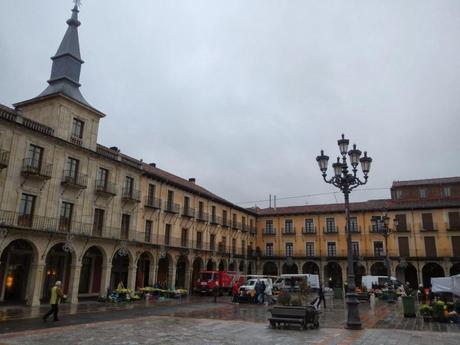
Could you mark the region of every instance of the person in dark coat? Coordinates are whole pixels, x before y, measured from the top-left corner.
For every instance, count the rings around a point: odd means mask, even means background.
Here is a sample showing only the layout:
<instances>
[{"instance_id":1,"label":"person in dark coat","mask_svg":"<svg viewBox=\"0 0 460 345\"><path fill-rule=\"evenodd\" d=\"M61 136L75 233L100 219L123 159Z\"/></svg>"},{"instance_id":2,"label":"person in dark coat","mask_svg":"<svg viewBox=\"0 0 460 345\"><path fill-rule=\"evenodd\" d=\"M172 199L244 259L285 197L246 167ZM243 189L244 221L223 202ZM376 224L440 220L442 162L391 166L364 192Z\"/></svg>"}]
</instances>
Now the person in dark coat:
<instances>
[{"instance_id":1,"label":"person in dark coat","mask_svg":"<svg viewBox=\"0 0 460 345\"><path fill-rule=\"evenodd\" d=\"M319 301L318 305L320 305L322 300L324 307L325 309L326 307L326 303L323 289L321 283L318 290Z\"/></svg>"}]
</instances>

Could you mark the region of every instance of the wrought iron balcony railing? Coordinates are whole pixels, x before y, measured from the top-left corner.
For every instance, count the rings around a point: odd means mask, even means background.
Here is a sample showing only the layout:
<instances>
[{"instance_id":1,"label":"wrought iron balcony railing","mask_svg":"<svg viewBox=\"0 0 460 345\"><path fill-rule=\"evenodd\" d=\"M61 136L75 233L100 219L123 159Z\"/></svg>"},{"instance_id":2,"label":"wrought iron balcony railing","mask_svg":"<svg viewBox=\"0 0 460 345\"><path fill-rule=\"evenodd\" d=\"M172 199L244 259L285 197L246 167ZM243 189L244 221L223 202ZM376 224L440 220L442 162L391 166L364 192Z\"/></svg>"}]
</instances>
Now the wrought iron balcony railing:
<instances>
[{"instance_id":1,"label":"wrought iron balcony railing","mask_svg":"<svg viewBox=\"0 0 460 345\"><path fill-rule=\"evenodd\" d=\"M165 203L164 207L164 211L169 213L178 214L180 210L180 205L171 201L172 200L167 200Z\"/></svg>"},{"instance_id":2,"label":"wrought iron balcony railing","mask_svg":"<svg viewBox=\"0 0 460 345\"><path fill-rule=\"evenodd\" d=\"M130 202L139 202L141 201L140 196L140 191L135 189L125 188L123 188L122 193L122 200Z\"/></svg>"},{"instance_id":3,"label":"wrought iron balcony railing","mask_svg":"<svg viewBox=\"0 0 460 345\"><path fill-rule=\"evenodd\" d=\"M21 174L28 177L31 176L43 179L51 179L52 173L52 164L48 164L32 158L24 158L22 166Z\"/></svg>"},{"instance_id":4,"label":"wrought iron balcony railing","mask_svg":"<svg viewBox=\"0 0 460 345\"><path fill-rule=\"evenodd\" d=\"M213 225L218 225L222 224L222 221L220 217L216 215L212 215L212 213L210 219L210 224Z\"/></svg>"},{"instance_id":5,"label":"wrought iron balcony railing","mask_svg":"<svg viewBox=\"0 0 460 345\"><path fill-rule=\"evenodd\" d=\"M275 235L276 235L276 228L268 227L270 228L264 228L263 233L264 236Z\"/></svg>"},{"instance_id":6,"label":"wrought iron balcony railing","mask_svg":"<svg viewBox=\"0 0 460 345\"><path fill-rule=\"evenodd\" d=\"M222 221L222 226L225 227L230 227L230 220L227 218L223 218Z\"/></svg>"},{"instance_id":7,"label":"wrought iron balcony railing","mask_svg":"<svg viewBox=\"0 0 460 345\"><path fill-rule=\"evenodd\" d=\"M108 182L104 180L96 180L95 191L96 194L106 196L115 196L116 194L116 185L113 183Z\"/></svg>"},{"instance_id":8,"label":"wrought iron balcony railing","mask_svg":"<svg viewBox=\"0 0 460 345\"><path fill-rule=\"evenodd\" d=\"M147 196L145 199L145 201L144 206L150 208L157 209L161 209L161 206L162 200L158 198L156 198L152 196Z\"/></svg>"},{"instance_id":9,"label":"wrought iron balcony railing","mask_svg":"<svg viewBox=\"0 0 460 345\"><path fill-rule=\"evenodd\" d=\"M323 233L326 234L336 234L340 231L339 230L338 226L326 226L328 227L323 227Z\"/></svg>"},{"instance_id":10,"label":"wrought iron balcony railing","mask_svg":"<svg viewBox=\"0 0 460 345\"><path fill-rule=\"evenodd\" d=\"M65 170L63 176L61 183L64 186L79 189L83 189L87 188L87 175L80 174L70 170Z\"/></svg>"},{"instance_id":11,"label":"wrought iron balcony railing","mask_svg":"<svg viewBox=\"0 0 460 345\"><path fill-rule=\"evenodd\" d=\"M285 235L295 235L296 233L296 228L294 227L286 227L282 228L282 234Z\"/></svg>"},{"instance_id":12,"label":"wrought iron balcony railing","mask_svg":"<svg viewBox=\"0 0 460 345\"><path fill-rule=\"evenodd\" d=\"M188 207L184 207L182 210L182 216L190 218L193 218L195 214L195 212L194 208Z\"/></svg>"},{"instance_id":13,"label":"wrought iron balcony railing","mask_svg":"<svg viewBox=\"0 0 460 345\"><path fill-rule=\"evenodd\" d=\"M306 227L302 227L302 233L305 234L316 234L317 230L317 227L315 226L310 226Z\"/></svg>"},{"instance_id":14,"label":"wrought iron balcony railing","mask_svg":"<svg viewBox=\"0 0 460 345\"><path fill-rule=\"evenodd\" d=\"M208 220L208 213L204 212L199 212L199 210L196 216L196 220L202 222L207 222Z\"/></svg>"}]
</instances>

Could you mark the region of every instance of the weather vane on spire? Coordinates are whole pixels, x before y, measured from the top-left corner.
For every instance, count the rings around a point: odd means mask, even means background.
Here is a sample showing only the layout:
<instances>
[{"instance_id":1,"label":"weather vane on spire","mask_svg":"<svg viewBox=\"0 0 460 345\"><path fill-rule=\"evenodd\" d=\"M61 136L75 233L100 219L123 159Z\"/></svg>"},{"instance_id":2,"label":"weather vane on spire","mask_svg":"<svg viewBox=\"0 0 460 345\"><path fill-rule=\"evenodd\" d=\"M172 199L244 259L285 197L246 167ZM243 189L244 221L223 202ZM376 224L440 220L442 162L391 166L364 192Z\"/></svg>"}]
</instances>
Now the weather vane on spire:
<instances>
[{"instance_id":1,"label":"weather vane on spire","mask_svg":"<svg viewBox=\"0 0 460 345\"><path fill-rule=\"evenodd\" d=\"M81 0L73 0L73 1L78 8L81 7Z\"/></svg>"}]
</instances>

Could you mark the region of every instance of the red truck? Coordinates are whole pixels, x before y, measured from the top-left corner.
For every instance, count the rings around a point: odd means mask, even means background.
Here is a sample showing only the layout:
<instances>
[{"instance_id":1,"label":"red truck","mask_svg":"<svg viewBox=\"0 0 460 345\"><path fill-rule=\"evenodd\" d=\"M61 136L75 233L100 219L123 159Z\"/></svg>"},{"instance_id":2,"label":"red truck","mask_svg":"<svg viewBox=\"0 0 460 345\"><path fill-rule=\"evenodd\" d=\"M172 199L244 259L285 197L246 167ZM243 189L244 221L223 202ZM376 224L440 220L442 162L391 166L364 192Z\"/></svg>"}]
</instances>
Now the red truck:
<instances>
[{"instance_id":1,"label":"red truck","mask_svg":"<svg viewBox=\"0 0 460 345\"><path fill-rule=\"evenodd\" d=\"M216 287L220 288L220 292L230 292L237 276L236 272L216 271L202 271L199 273L199 277L195 283L194 287L194 291L197 293L206 294L211 293Z\"/></svg>"}]
</instances>

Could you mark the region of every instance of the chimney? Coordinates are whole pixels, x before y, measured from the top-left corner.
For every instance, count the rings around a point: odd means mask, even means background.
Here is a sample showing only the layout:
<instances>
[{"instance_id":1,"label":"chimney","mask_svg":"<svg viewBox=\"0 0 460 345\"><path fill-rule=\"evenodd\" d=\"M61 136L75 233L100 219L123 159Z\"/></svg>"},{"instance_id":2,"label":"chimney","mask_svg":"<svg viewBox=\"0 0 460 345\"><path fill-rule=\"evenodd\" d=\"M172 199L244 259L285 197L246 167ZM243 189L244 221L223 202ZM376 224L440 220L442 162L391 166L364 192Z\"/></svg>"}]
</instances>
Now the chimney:
<instances>
[{"instance_id":1,"label":"chimney","mask_svg":"<svg viewBox=\"0 0 460 345\"><path fill-rule=\"evenodd\" d=\"M188 181L192 183L196 183L196 178L189 178Z\"/></svg>"},{"instance_id":2,"label":"chimney","mask_svg":"<svg viewBox=\"0 0 460 345\"><path fill-rule=\"evenodd\" d=\"M149 166L154 167L156 167L156 163L152 163L154 162L150 163L149 162Z\"/></svg>"}]
</instances>

